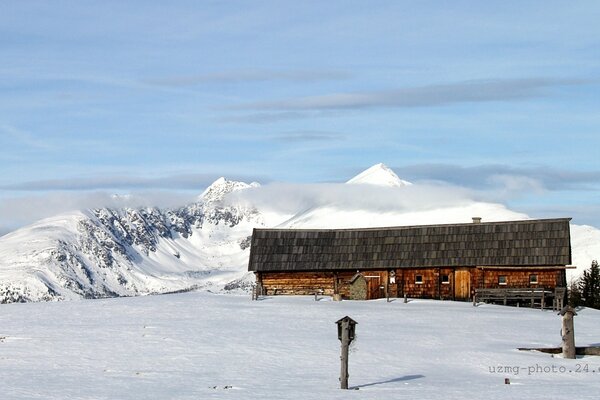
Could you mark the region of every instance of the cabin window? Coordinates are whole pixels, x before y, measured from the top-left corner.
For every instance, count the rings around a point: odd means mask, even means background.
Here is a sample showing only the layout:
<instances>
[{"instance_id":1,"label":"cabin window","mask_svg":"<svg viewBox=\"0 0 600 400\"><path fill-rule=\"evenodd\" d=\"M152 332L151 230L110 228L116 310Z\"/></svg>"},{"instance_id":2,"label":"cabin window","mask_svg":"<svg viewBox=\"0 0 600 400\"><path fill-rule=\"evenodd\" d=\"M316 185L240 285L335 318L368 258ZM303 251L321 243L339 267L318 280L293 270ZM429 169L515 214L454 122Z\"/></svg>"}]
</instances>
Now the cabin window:
<instances>
[{"instance_id":1,"label":"cabin window","mask_svg":"<svg viewBox=\"0 0 600 400\"><path fill-rule=\"evenodd\" d=\"M507 285L507 276L503 275L499 275L501 276L498 276L498 284L501 285Z\"/></svg>"},{"instance_id":2,"label":"cabin window","mask_svg":"<svg viewBox=\"0 0 600 400\"><path fill-rule=\"evenodd\" d=\"M415 279L415 283L418 284L423 284L423 276L421 275L416 275Z\"/></svg>"},{"instance_id":3,"label":"cabin window","mask_svg":"<svg viewBox=\"0 0 600 400\"><path fill-rule=\"evenodd\" d=\"M529 283L532 284L538 284L538 276L535 274L533 274L529 276Z\"/></svg>"},{"instance_id":4,"label":"cabin window","mask_svg":"<svg viewBox=\"0 0 600 400\"><path fill-rule=\"evenodd\" d=\"M441 283L444 284L448 284L450 283L449 279L449 275L442 275L441 279Z\"/></svg>"}]
</instances>

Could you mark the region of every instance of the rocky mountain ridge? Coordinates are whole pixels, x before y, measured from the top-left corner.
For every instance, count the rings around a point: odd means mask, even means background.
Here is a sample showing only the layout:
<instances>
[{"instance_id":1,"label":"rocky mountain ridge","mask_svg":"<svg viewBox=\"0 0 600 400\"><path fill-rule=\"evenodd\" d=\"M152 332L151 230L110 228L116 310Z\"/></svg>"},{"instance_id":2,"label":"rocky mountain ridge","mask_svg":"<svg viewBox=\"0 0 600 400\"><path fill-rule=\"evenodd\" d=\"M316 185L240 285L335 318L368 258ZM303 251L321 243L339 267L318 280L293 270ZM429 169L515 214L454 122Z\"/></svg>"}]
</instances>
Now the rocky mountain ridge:
<instances>
[{"instance_id":1,"label":"rocky mountain ridge","mask_svg":"<svg viewBox=\"0 0 600 400\"><path fill-rule=\"evenodd\" d=\"M44 220L4 236L0 241L0 299L1 303L124 296L129 296L187 290L229 283L239 277L239 263L249 246L249 235L253 226L264 226L259 211L251 208L225 205L220 203L224 196L234 191L257 186L219 179L204 192L197 202L177 209L163 210L155 207L114 209L104 208L79 211Z\"/></svg>"}]
</instances>

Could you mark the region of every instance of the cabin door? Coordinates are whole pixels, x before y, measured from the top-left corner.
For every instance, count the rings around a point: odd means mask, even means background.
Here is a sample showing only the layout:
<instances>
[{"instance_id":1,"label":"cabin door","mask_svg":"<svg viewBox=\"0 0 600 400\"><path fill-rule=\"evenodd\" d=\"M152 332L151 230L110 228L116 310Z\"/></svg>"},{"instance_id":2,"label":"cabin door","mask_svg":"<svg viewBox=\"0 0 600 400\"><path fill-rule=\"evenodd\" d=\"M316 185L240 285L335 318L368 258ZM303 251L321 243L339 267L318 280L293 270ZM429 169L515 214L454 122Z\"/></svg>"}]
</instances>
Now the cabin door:
<instances>
[{"instance_id":1,"label":"cabin door","mask_svg":"<svg viewBox=\"0 0 600 400\"><path fill-rule=\"evenodd\" d=\"M381 286L380 280L380 276L365 276L365 277L367 281L367 298L368 300L372 299L376 299L382 297L381 292L380 286Z\"/></svg>"},{"instance_id":2,"label":"cabin door","mask_svg":"<svg viewBox=\"0 0 600 400\"><path fill-rule=\"evenodd\" d=\"M454 291L455 296L454 296L456 300L465 300L465 301L470 299L470 271L465 269L463 270L456 270L454 274Z\"/></svg>"}]
</instances>

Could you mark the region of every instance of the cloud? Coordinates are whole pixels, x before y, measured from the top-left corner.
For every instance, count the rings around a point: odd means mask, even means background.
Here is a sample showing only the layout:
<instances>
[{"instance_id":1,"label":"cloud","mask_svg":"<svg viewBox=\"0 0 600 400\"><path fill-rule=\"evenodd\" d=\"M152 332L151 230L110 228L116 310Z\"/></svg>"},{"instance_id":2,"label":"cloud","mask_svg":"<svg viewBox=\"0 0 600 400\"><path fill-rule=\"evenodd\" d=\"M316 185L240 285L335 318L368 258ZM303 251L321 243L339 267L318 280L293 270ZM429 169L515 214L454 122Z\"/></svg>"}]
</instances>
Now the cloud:
<instances>
[{"instance_id":1,"label":"cloud","mask_svg":"<svg viewBox=\"0 0 600 400\"><path fill-rule=\"evenodd\" d=\"M186 190L200 190L215 181L219 176L215 174L180 174L153 178L129 176L112 176L86 177L30 181L0 186L0 190L23 191L69 191L88 190L111 189L125 189L130 190L153 189ZM227 178L234 180L249 181L261 180L260 177L235 175Z\"/></svg>"},{"instance_id":2,"label":"cloud","mask_svg":"<svg viewBox=\"0 0 600 400\"><path fill-rule=\"evenodd\" d=\"M503 205L509 209L537 218L546 218L572 216L574 223L600 226L600 206L593 204L567 202L561 197L548 199L548 191L537 179L520 176L495 175L491 181L484 185L476 188L442 182L418 182L411 186L397 188L357 185L349 185L341 183L301 184L272 183L255 188L230 194L225 200L265 210L292 215L315 208L334 206L338 209L349 211L367 209L374 212L389 213L414 213L438 209L459 208L479 203Z\"/></svg>"},{"instance_id":3,"label":"cloud","mask_svg":"<svg viewBox=\"0 0 600 400\"><path fill-rule=\"evenodd\" d=\"M229 107L230 110L245 111L310 111L378 108L382 107L393 108L406 108L440 106L458 103L465 103L499 101L511 101L537 97L545 95L547 89L560 86L584 84L583 80L570 79L534 78L526 79L507 79L466 81L449 84L431 85L418 87L366 92L344 93L337 93L314 96L248 103Z\"/></svg>"},{"instance_id":4,"label":"cloud","mask_svg":"<svg viewBox=\"0 0 600 400\"><path fill-rule=\"evenodd\" d=\"M162 191L143 191L122 195L116 195L105 192L85 192L81 193L67 192L54 192L2 198L0 205L0 219L3 224L0 228L0 235L24 225L34 222L41 219L57 215L66 212L85 209L107 207L179 207L194 201L194 195Z\"/></svg>"},{"instance_id":5,"label":"cloud","mask_svg":"<svg viewBox=\"0 0 600 400\"><path fill-rule=\"evenodd\" d=\"M551 218L555 217L559 218L568 216L573 218L572 223L577 224L585 224L600 227L600 205L596 204L583 204L561 205L544 206L539 204L533 205L520 206L520 211L522 211L534 218Z\"/></svg>"},{"instance_id":6,"label":"cloud","mask_svg":"<svg viewBox=\"0 0 600 400\"><path fill-rule=\"evenodd\" d=\"M316 142L337 141L345 139L347 137L345 135L338 133L322 131L298 131L294 132L289 132L271 137L276 141L287 143L312 142Z\"/></svg>"},{"instance_id":7,"label":"cloud","mask_svg":"<svg viewBox=\"0 0 600 400\"><path fill-rule=\"evenodd\" d=\"M244 124L248 123L259 124L264 124L282 121L302 119L309 117L310 115L304 112L270 112L268 113L253 113L242 115L229 116L217 118L217 122L234 123L240 123Z\"/></svg>"},{"instance_id":8,"label":"cloud","mask_svg":"<svg viewBox=\"0 0 600 400\"><path fill-rule=\"evenodd\" d=\"M490 189L496 187L503 187L516 190L527 188L541 190L582 190L593 189L600 181L600 170L592 171L581 171L553 168L546 166L518 167L502 164L491 164L468 167L449 164L441 164L430 163L393 168L397 173L409 180L440 181L462 186L478 189Z\"/></svg>"},{"instance_id":9,"label":"cloud","mask_svg":"<svg viewBox=\"0 0 600 400\"><path fill-rule=\"evenodd\" d=\"M0 125L0 137L2 136L7 137L12 140L32 148L44 150L50 150L54 148L44 141L39 139L35 137L30 133L20 129L14 127L9 125Z\"/></svg>"},{"instance_id":10,"label":"cloud","mask_svg":"<svg viewBox=\"0 0 600 400\"><path fill-rule=\"evenodd\" d=\"M144 83L162 86L180 87L193 86L203 84L222 84L256 82L278 81L282 81L303 83L349 79L351 75L349 73L341 71L312 71L308 70L304 71L300 70L294 71L244 70L234 70L208 74L188 75L177 76L145 80Z\"/></svg>"},{"instance_id":11,"label":"cloud","mask_svg":"<svg viewBox=\"0 0 600 400\"><path fill-rule=\"evenodd\" d=\"M392 212L420 211L467 204L472 202L469 190L443 185L417 185L402 187L387 187L372 185L351 185L340 183L303 184L272 183L259 187L232 193L225 200L256 207L260 209L288 213L294 213L311 208L332 205L339 209L356 210L365 209L384 212Z\"/></svg>"}]
</instances>

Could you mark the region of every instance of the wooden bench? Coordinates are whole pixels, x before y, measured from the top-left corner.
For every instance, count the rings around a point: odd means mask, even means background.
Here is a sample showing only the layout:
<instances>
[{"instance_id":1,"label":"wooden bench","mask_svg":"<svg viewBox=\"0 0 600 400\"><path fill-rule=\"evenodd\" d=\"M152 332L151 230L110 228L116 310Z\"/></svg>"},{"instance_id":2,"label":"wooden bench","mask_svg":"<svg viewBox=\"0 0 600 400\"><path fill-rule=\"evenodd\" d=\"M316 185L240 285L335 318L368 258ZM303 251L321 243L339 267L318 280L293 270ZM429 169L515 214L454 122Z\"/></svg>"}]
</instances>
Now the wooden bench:
<instances>
[{"instance_id":1,"label":"wooden bench","mask_svg":"<svg viewBox=\"0 0 600 400\"><path fill-rule=\"evenodd\" d=\"M475 290L475 294L473 300L474 307L478 301L485 302L491 302L495 303L502 302L502 304L506 305L510 302L519 304L522 302L530 301L533 308L536 303L539 303L541 310L545 308L546 300L554 297L554 292L543 288L498 288L484 289L480 288Z\"/></svg>"}]
</instances>

